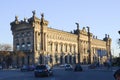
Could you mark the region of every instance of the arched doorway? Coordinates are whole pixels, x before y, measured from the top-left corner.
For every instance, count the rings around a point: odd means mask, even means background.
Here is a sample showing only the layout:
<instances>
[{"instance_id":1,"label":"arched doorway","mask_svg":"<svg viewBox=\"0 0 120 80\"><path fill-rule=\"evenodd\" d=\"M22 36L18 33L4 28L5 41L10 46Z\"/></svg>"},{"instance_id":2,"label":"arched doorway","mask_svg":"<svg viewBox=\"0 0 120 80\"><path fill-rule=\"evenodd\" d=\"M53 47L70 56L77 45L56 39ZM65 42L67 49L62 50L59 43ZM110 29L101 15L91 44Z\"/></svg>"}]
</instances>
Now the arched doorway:
<instances>
[{"instance_id":1,"label":"arched doorway","mask_svg":"<svg viewBox=\"0 0 120 80\"><path fill-rule=\"evenodd\" d=\"M22 60L22 67L25 63L25 57L23 55Z\"/></svg>"},{"instance_id":2,"label":"arched doorway","mask_svg":"<svg viewBox=\"0 0 120 80\"><path fill-rule=\"evenodd\" d=\"M72 55L69 55L69 63L72 64Z\"/></svg>"},{"instance_id":3,"label":"arched doorway","mask_svg":"<svg viewBox=\"0 0 120 80\"><path fill-rule=\"evenodd\" d=\"M67 56L68 58L67 54L65 57L65 63L69 63L68 62Z\"/></svg>"},{"instance_id":4,"label":"arched doorway","mask_svg":"<svg viewBox=\"0 0 120 80\"><path fill-rule=\"evenodd\" d=\"M76 56L74 56L73 59L74 64L76 64Z\"/></svg>"},{"instance_id":5,"label":"arched doorway","mask_svg":"<svg viewBox=\"0 0 120 80\"><path fill-rule=\"evenodd\" d=\"M60 64L64 63L63 62L63 56L61 54L60 59Z\"/></svg>"}]
</instances>

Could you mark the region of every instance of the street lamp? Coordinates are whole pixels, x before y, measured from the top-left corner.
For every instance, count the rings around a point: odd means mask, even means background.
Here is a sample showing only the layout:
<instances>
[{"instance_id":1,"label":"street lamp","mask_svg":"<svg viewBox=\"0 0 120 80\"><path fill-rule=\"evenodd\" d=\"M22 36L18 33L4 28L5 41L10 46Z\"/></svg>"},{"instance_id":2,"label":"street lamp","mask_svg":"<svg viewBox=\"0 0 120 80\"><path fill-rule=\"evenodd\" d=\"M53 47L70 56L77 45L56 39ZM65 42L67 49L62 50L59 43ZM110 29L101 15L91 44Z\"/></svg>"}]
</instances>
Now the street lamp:
<instances>
[{"instance_id":1,"label":"street lamp","mask_svg":"<svg viewBox=\"0 0 120 80\"><path fill-rule=\"evenodd\" d=\"M117 32L120 34L120 31Z\"/></svg>"},{"instance_id":2,"label":"street lamp","mask_svg":"<svg viewBox=\"0 0 120 80\"><path fill-rule=\"evenodd\" d=\"M53 68L53 57L51 53L50 58L50 62L52 65Z\"/></svg>"},{"instance_id":3,"label":"street lamp","mask_svg":"<svg viewBox=\"0 0 120 80\"><path fill-rule=\"evenodd\" d=\"M86 28L88 29L88 47L89 59L88 63L91 64L91 47L90 34L90 27L87 26Z\"/></svg>"},{"instance_id":4,"label":"street lamp","mask_svg":"<svg viewBox=\"0 0 120 80\"><path fill-rule=\"evenodd\" d=\"M80 63L80 46L79 48L80 44L79 41L80 41L79 37L80 39L80 32L79 27L79 23L75 23L77 26L77 30L78 40L77 38L78 44L78 63Z\"/></svg>"}]
</instances>

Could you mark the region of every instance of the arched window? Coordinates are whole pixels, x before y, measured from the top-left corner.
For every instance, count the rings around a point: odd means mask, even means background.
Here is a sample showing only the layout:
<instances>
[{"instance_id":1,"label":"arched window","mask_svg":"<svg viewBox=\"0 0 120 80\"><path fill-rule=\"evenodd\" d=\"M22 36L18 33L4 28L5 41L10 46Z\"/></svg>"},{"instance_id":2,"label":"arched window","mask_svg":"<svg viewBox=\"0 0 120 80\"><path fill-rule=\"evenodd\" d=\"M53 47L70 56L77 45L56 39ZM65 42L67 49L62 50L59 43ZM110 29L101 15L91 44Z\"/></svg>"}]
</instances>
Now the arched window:
<instances>
[{"instance_id":1,"label":"arched window","mask_svg":"<svg viewBox=\"0 0 120 80\"><path fill-rule=\"evenodd\" d=\"M67 43L65 46L65 52L67 52Z\"/></svg>"},{"instance_id":2,"label":"arched window","mask_svg":"<svg viewBox=\"0 0 120 80\"><path fill-rule=\"evenodd\" d=\"M22 43L21 47L22 45L22 50L25 50L25 43Z\"/></svg>"},{"instance_id":3,"label":"arched window","mask_svg":"<svg viewBox=\"0 0 120 80\"><path fill-rule=\"evenodd\" d=\"M60 52L64 51L62 49L62 46L64 45L60 44Z\"/></svg>"},{"instance_id":4,"label":"arched window","mask_svg":"<svg viewBox=\"0 0 120 80\"><path fill-rule=\"evenodd\" d=\"M18 42L16 45L16 49L19 50L20 50L20 46Z\"/></svg>"},{"instance_id":5,"label":"arched window","mask_svg":"<svg viewBox=\"0 0 120 80\"><path fill-rule=\"evenodd\" d=\"M27 42L27 47L30 47L31 45L31 43L29 42Z\"/></svg>"},{"instance_id":6,"label":"arched window","mask_svg":"<svg viewBox=\"0 0 120 80\"><path fill-rule=\"evenodd\" d=\"M57 46L59 45L55 44L55 51L59 51L58 50Z\"/></svg>"},{"instance_id":7,"label":"arched window","mask_svg":"<svg viewBox=\"0 0 120 80\"><path fill-rule=\"evenodd\" d=\"M26 45L27 48L25 49L30 50L31 48L31 42L27 42L27 47Z\"/></svg>"},{"instance_id":8,"label":"arched window","mask_svg":"<svg viewBox=\"0 0 120 80\"><path fill-rule=\"evenodd\" d=\"M76 50L76 46L74 46L74 53Z\"/></svg>"},{"instance_id":9,"label":"arched window","mask_svg":"<svg viewBox=\"0 0 120 80\"><path fill-rule=\"evenodd\" d=\"M72 52L72 45L70 45L70 52Z\"/></svg>"}]
</instances>

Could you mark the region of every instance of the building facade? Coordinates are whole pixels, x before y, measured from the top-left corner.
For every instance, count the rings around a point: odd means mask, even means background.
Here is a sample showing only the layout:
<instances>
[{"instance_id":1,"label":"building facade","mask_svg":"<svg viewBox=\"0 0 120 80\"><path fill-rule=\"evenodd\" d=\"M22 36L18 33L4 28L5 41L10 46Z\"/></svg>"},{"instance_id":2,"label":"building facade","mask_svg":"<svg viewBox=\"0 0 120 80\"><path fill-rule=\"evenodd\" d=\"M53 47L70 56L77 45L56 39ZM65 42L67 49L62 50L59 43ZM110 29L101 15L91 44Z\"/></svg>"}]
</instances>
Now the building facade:
<instances>
[{"instance_id":1,"label":"building facade","mask_svg":"<svg viewBox=\"0 0 120 80\"><path fill-rule=\"evenodd\" d=\"M82 30L79 29L79 24L77 23L76 22L77 28L71 32L68 32L60 30L55 29L48 27L49 22L48 21L44 19L44 14L41 14L41 18L36 17L35 12L36 11L33 11L33 15L31 18L22 20L23 21L19 21L17 16L16 16L14 21L10 23L13 37L13 51L16 52L20 51L23 52L18 54L23 54L23 56L19 56L15 58L15 61L17 60L19 65L28 64L44 64L42 63L49 64L53 64L51 65L58 64L62 64L67 63L74 64L79 62L84 64L91 63L99 61L103 62L108 59L110 59L111 53L111 37L110 39L109 35L106 35L104 39L102 40L95 38L91 32L90 34L89 27L87 27L87 31L85 27L84 26Z\"/></svg>"}]
</instances>

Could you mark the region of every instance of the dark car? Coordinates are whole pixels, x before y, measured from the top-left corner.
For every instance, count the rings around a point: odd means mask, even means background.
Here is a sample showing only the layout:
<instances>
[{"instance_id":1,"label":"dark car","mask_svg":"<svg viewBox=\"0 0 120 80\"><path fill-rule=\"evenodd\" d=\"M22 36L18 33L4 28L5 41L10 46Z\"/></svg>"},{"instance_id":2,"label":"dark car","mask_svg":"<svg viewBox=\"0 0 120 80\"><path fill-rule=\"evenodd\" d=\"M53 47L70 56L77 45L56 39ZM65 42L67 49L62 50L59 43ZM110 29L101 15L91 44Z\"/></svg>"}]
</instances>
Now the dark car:
<instances>
[{"instance_id":1,"label":"dark car","mask_svg":"<svg viewBox=\"0 0 120 80\"><path fill-rule=\"evenodd\" d=\"M34 71L35 67L34 65L23 65L20 70L23 71Z\"/></svg>"},{"instance_id":2,"label":"dark car","mask_svg":"<svg viewBox=\"0 0 120 80\"><path fill-rule=\"evenodd\" d=\"M65 65L65 70L73 70L73 69L72 65L68 64Z\"/></svg>"},{"instance_id":3,"label":"dark car","mask_svg":"<svg viewBox=\"0 0 120 80\"><path fill-rule=\"evenodd\" d=\"M74 71L83 71L82 66L81 68L81 64L76 64L74 68Z\"/></svg>"},{"instance_id":4,"label":"dark car","mask_svg":"<svg viewBox=\"0 0 120 80\"><path fill-rule=\"evenodd\" d=\"M51 67L48 65L40 64L42 65L37 65L34 71L34 73L35 77L44 76L48 76L53 75L53 71Z\"/></svg>"},{"instance_id":5,"label":"dark car","mask_svg":"<svg viewBox=\"0 0 120 80\"><path fill-rule=\"evenodd\" d=\"M2 69L2 65L0 65L0 71Z\"/></svg>"}]
</instances>

